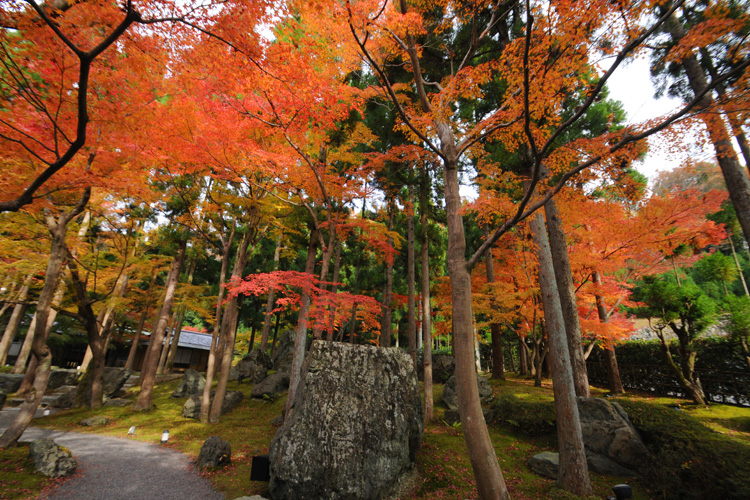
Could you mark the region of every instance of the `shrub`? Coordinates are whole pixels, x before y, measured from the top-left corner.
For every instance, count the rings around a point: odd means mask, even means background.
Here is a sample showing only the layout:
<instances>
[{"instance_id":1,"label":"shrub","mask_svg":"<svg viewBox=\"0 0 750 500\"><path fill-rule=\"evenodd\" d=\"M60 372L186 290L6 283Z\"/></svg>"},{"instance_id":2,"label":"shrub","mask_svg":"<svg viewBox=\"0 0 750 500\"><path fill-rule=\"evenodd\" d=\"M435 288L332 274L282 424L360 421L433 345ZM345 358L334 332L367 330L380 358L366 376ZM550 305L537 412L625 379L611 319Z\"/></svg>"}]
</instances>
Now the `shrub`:
<instances>
[{"instance_id":1,"label":"shrub","mask_svg":"<svg viewBox=\"0 0 750 500\"><path fill-rule=\"evenodd\" d=\"M714 432L683 411L658 405L624 400L618 400L641 435L651 454L645 470L645 480L661 491L663 498L684 500L729 499L750 499L750 446L735 441L724 435Z\"/></svg>"}]
</instances>

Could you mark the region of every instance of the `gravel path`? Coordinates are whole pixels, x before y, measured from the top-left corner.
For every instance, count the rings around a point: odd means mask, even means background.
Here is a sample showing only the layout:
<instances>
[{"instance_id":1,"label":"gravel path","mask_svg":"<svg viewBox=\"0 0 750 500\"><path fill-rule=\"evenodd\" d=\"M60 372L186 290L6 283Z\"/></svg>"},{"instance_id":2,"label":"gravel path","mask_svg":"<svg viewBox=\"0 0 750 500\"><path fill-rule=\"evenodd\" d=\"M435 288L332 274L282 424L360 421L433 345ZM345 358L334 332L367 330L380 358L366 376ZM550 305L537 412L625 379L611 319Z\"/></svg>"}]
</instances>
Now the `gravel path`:
<instances>
[{"instance_id":1,"label":"gravel path","mask_svg":"<svg viewBox=\"0 0 750 500\"><path fill-rule=\"evenodd\" d=\"M186 456L158 445L131 440L83 433L65 432L31 427L22 436L21 441L29 441L42 437L51 437L57 443L70 449L79 466L73 477L41 498L53 500L63 499L100 500L218 500L224 498L222 494L213 489L208 481L202 478ZM3 410L0 414L0 430L4 429L12 419L12 410Z\"/></svg>"}]
</instances>

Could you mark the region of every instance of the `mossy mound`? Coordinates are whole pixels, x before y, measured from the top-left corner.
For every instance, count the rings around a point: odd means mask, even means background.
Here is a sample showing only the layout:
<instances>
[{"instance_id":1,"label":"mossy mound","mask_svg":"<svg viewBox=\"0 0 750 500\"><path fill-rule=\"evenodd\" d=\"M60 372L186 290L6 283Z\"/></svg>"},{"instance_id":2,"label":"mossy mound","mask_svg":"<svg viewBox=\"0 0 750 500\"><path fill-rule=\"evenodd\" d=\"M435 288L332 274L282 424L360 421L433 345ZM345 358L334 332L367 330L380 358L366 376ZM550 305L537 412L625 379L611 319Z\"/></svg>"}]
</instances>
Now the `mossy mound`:
<instances>
[{"instance_id":1,"label":"mossy mound","mask_svg":"<svg viewBox=\"0 0 750 500\"><path fill-rule=\"evenodd\" d=\"M695 500L702 499L750 499L750 447L727 436L713 431L685 412L675 408L622 399L618 401L627 412L631 421L639 432L650 453L650 462L645 469L645 479L661 492L660 497L667 499Z\"/></svg>"}]
</instances>

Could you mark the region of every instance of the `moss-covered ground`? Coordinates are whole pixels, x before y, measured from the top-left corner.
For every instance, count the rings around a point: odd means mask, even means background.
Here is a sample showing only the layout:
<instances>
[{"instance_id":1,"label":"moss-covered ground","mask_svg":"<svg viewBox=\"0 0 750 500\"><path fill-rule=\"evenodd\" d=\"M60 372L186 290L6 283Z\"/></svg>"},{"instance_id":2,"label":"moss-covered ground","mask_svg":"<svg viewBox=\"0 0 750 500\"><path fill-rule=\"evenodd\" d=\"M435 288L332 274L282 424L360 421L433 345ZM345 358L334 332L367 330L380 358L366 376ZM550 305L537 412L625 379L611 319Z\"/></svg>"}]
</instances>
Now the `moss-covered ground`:
<instances>
[{"instance_id":1,"label":"moss-covered ground","mask_svg":"<svg viewBox=\"0 0 750 500\"><path fill-rule=\"evenodd\" d=\"M97 411L73 410L35 420L34 425L83 432L90 432L127 438L128 428L136 426L134 439L158 443L164 428L170 431L169 447L197 458L202 443L211 435L218 435L229 442L232 448L232 465L202 472L229 500L245 495L267 494L267 483L249 481L252 456L266 453L276 429L270 422L283 410L283 398L273 401L251 399L249 384L230 383L229 390L241 390L246 397L239 407L221 418L219 424L207 425L180 416L183 400L168 397L178 382L173 381L157 385L154 398L155 408L148 412L137 412L128 407L105 407ZM513 377L506 381L492 381L496 397L496 420L490 428L490 434L513 499L566 499L577 498L558 489L553 481L539 477L529 471L526 462L533 455L543 450L555 450L554 423L551 388L547 382L539 389L529 381ZM689 451L696 453L719 442L723 454L730 448L744 458L746 449L750 454L750 409L716 405L707 408L699 408L677 399L628 396L620 400L635 416L634 420L649 432L669 434L669 429L658 429L657 423L674 415L689 420L688 435L705 443L693 446ZM442 386L435 387L436 414L434 422L426 427L417 463L419 476L412 489L401 497L407 499L453 499L476 498L477 494L460 426L449 426L443 421L444 411L439 404ZM0 451L0 498L35 498L38 492L54 483L36 476L23 448ZM602 476L592 472L593 498L605 498L613 484L627 482L633 486L636 500L665 497L664 488L660 488L658 474L640 481L622 477ZM105 427L87 428L79 426L78 422L94 414L107 416L113 421ZM670 439L664 438L658 446L669 446ZM677 462L669 467L685 467ZM676 425L666 422L667 427Z\"/></svg>"}]
</instances>

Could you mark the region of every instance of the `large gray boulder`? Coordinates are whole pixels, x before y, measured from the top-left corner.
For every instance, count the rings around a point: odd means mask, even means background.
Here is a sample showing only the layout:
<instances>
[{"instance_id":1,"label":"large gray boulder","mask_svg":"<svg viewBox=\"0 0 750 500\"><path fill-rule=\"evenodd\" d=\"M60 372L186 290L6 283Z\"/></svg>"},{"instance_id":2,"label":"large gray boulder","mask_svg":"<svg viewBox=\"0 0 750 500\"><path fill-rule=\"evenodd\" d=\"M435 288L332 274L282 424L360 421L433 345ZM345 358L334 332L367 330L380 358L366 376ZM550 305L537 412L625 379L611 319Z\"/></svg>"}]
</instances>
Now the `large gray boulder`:
<instances>
[{"instance_id":1,"label":"large gray boulder","mask_svg":"<svg viewBox=\"0 0 750 500\"><path fill-rule=\"evenodd\" d=\"M281 371L290 372L294 353L295 332L291 330L288 330L283 332L278 341L272 358L273 368L277 371Z\"/></svg>"},{"instance_id":2,"label":"large gray boulder","mask_svg":"<svg viewBox=\"0 0 750 500\"><path fill-rule=\"evenodd\" d=\"M589 469L600 474L623 476L635 476L647 461L648 452L639 435L630 422L626 412L618 403L599 398L586 398L578 397L578 405L583 437ZM559 457L557 453L543 452L529 459L528 464L530 469L540 475L555 479L558 473Z\"/></svg>"},{"instance_id":3,"label":"large gray boulder","mask_svg":"<svg viewBox=\"0 0 750 500\"><path fill-rule=\"evenodd\" d=\"M19 388L23 380L24 376L23 374L10 374L0 373L0 391L8 394L16 392Z\"/></svg>"},{"instance_id":4,"label":"large gray boulder","mask_svg":"<svg viewBox=\"0 0 750 500\"><path fill-rule=\"evenodd\" d=\"M578 398L578 405L583 437L589 464L593 470L605 474L634 475L645 462L648 452L641 438L629 420L628 415L618 403L599 398Z\"/></svg>"},{"instance_id":5,"label":"large gray boulder","mask_svg":"<svg viewBox=\"0 0 750 500\"><path fill-rule=\"evenodd\" d=\"M202 394L206 381L205 377L195 370L191 369L187 369L177 387L170 396L173 398L181 398L191 396L195 394Z\"/></svg>"},{"instance_id":6,"label":"large gray boulder","mask_svg":"<svg viewBox=\"0 0 750 500\"><path fill-rule=\"evenodd\" d=\"M267 376L267 370L273 367L273 363L270 357L265 353L259 349L253 349L249 354L241 359L238 364L232 367L229 376L230 380L237 380L242 381L247 379L254 384L264 380Z\"/></svg>"},{"instance_id":7,"label":"large gray boulder","mask_svg":"<svg viewBox=\"0 0 750 500\"><path fill-rule=\"evenodd\" d=\"M50 478L56 478L70 475L76 470L77 464L69 452L64 450L50 438L44 438L32 441L29 448L29 456L34 461L36 471Z\"/></svg>"},{"instance_id":8,"label":"large gray boulder","mask_svg":"<svg viewBox=\"0 0 750 500\"><path fill-rule=\"evenodd\" d=\"M442 396L442 401L445 407L449 409L458 409L458 398L456 388L456 379L455 375L452 375L445 384ZM488 403L492 401L493 397L493 393L492 388L487 379L481 376L477 376L477 382L481 403Z\"/></svg>"},{"instance_id":9,"label":"large gray boulder","mask_svg":"<svg viewBox=\"0 0 750 500\"><path fill-rule=\"evenodd\" d=\"M303 365L300 383L293 404L270 446L270 493L274 500L304 500L331 499L367 500L387 498L398 484L401 477L412 469L422 437L422 410L418 384L412 361L408 354L396 348L387 349L338 343L315 341Z\"/></svg>"},{"instance_id":10,"label":"large gray boulder","mask_svg":"<svg viewBox=\"0 0 750 500\"><path fill-rule=\"evenodd\" d=\"M124 368L106 367L102 378L102 392L105 398L113 397L125 384L130 376L130 372Z\"/></svg>"},{"instance_id":11,"label":"large gray boulder","mask_svg":"<svg viewBox=\"0 0 750 500\"><path fill-rule=\"evenodd\" d=\"M223 440L218 436L210 436L204 443L201 448L197 462L198 468L213 467L222 466L231 463L231 447L229 443Z\"/></svg>"},{"instance_id":12,"label":"large gray boulder","mask_svg":"<svg viewBox=\"0 0 750 500\"><path fill-rule=\"evenodd\" d=\"M48 386L48 390L55 390L64 386L73 386L77 384L80 373L74 369L56 369L51 371Z\"/></svg>"},{"instance_id":13,"label":"large gray boulder","mask_svg":"<svg viewBox=\"0 0 750 500\"><path fill-rule=\"evenodd\" d=\"M202 404L202 394L197 394L190 397L183 406L182 412L182 416L186 418L199 418ZM239 391L227 391L222 405L220 415L227 413L239 405L244 398L244 394ZM210 403L213 403L215 393L213 390L210 396Z\"/></svg>"},{"instance_id":14,"label":"large gray boulder","mask_svg":"<svg viewBox=\"0 0 750 500\"><path fill-rule=\"evenodd\" d=\"M256 398L266 398L273 397L288 389L290 381L290 375L286 372L278 372L269 376L259 383L254 385L251 392L251 397Z\"/></svg>"}]
</instances>

